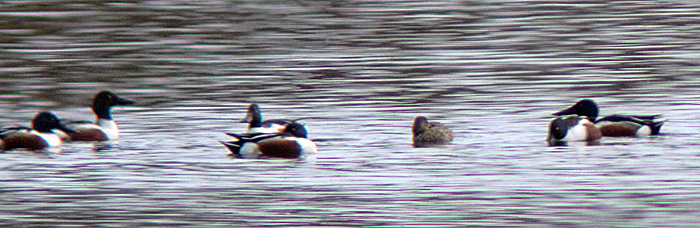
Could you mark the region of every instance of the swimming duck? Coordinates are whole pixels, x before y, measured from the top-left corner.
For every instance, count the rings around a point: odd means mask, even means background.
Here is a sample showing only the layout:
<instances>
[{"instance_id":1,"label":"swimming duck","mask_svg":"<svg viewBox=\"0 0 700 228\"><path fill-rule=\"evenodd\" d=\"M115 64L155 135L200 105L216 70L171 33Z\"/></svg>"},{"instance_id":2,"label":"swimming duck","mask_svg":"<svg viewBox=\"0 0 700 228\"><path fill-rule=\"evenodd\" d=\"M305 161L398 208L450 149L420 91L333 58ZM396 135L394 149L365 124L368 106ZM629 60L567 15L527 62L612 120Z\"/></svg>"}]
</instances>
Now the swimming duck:
<instances>
[{"instance_id":1,"label":"swimming duck","mask_svg":"<svg viewBox=\"0 0 700 228\"><path fill-rule=\"evenodd\" d=\"M572 115L565 116L560 116L551 121L549 128L549 132L547 140L550 145L559 145L563 142L568 141L594 141L599 139L603 136L601 132L586 116Z\"/></svg>"},{"instance_id":2,"label":"swimming duck","mask_svg":"<svg viewBox=\"0 0 700 228\"><path fill-rule=\"evenodd\" d=\"M48 147L59 146L62 142L60 135L53 132L54 128L66 132L74 133L76 131L67 127L60 122L57 116L50 112L41 112L36 115L32 121L31 128L19 126L11 126L0 129L0 138L2 141L2 150L10 150L18 148L23 148L33 150L40 150Z\"/></svg>"},{"instance_id":3,"label":"swimming duck","mask_svg":"<svg viewBox=\"0 0 700 228\"><path fill-rule=\"evenodd\" d=\"M232 155L240 158L245 157L258 157L262 156L284 158L298 158L303 155L317 152L317 147L315 143L307 138L307 132L304 126L296 122L292 122L286 126L282 133L255 133L237 134L229 133L227 134L237 139L237 141L225 142L221 142L231 151Z\"/></svg>"},{"instance_id":4,"label":"swimming duck","mask_svg":"<svg viewBox=\"0 0 700 228\"><path fill-rule=\"evenodd\" d=\"M284 131L285 127L290 123L300 119L293 120L281 119L274 119L270 120L262 121L262 115L258 104L252 104L249 105L246 116L239 122L244 123L249 123L247 133L278 133Z\"/></svg>"},{"instance_id":5,"label":"swimming duck","mask_svg":"<svg viewBox=\"0 0 700 228\"><path fill-rule=\"evenodd\" d=\"M428 122L427 118L423 116L419 116L414 119L414 122L412 127L413 137L413 145L416 147L423 147L433 145L449 144L453 140L452 131L446 126L440 123L436 122Z\"/></svg>"},{"instance_id":6,"label":"swimming duck","mask_svg":"<svg viewBox=\"0 0 700 228\"><path fill-rule=\"evenodd\" d=\"M661 115L637 116L613 115L597 119L598 115L598 107L594 101L589 99L584 99L579 101L571 107L553 114L558 116L575 114L581 116L585 116L598 127L604 136L618 137L627 136L638 136L655 135L659 134L660 128L666 120L658 119Z\"/></svg>"},{"instance_id":7,"label":"swimming duck","mask_svg":"<svg viewBox=\"0 0 700 228\"><path fill-rule=\"evenodd\" d=\"M130 105L136 103L133 101L124 99L109 91L101 91L96 94L93 101L92 109L96 116L97 117L95 122L85 121L65 121L67 126L78 131L73 133L67 133L67 134L71 141L105 141L114 140L119 138L119 129L116 123L112 118L111 113L111 107L118 105Z\"/></svg>"}]
</instances>

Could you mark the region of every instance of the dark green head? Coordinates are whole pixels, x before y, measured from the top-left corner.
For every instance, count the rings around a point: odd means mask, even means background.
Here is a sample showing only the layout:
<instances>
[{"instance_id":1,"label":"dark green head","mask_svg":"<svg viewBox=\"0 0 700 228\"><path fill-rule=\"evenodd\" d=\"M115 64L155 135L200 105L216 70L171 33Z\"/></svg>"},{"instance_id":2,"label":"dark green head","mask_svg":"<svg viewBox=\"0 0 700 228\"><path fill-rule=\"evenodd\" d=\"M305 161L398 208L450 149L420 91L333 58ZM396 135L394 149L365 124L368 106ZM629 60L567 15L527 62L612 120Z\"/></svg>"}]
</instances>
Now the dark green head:
<instances>
[{"instance_id":1,"label":"dark green head","mask_svg":"<svg viewBox=\"0 0 700 228\"><path fill-rule=\"evenodd\" d=\"M120 97L110 91L101 91L95 95L92 108L94 113L98 116L98 118L112 120L111 113L111 107L119 105L130 105L135 103L134 101L128 100Z\"/></svg>"},{"instance_id":2,"label":"dark green head","mask_svg":"<svg viewBox=\"0 0 700 228\"><path fill-rule=\"evenodd\" d=\"M53 129L58 129L68 133L75 133L76 131L67 127L60 122L57 116L50 112L44 111L46 112L41 112L36 115L32 121L32 128L37 131L44 133L51 133Z\"/></svg>"},{"instance_id":3,"label":"dark green head","mask_svg":"<svg viewBox=\"0 0 700 228\"><path fill-rule=\"evenodd\" d=\"M565 119L561 117L558 117L551 121L549 128L549 136L548 136L550 140L561 140L566 137L568 129L568 125L565 120Z\"/></svg>"},{"instance_id":4,"label":"dark green head","mask_svg":"<svg viewBox=\"0 0 700 228\"><path fill-rule=\"evenodd\" d=\"M295 122L291 122L293 123L288 124L285 129L283 133L283 135L288 136L292 136L300 138L307 138L307 132L305 126L301 124Z\"/></svg>"},{"instance_id":5,"label":"dark green head","mask_svg":"<svg viewBox=\"0 0 700 228\"><path fill-rule=\"evenodd\" d=\"M592 122L594 122L598 115L599 110L597 104L592 100L588 99L584 99L579 101L571 107L553 114L559 116L575 114L581 116L585 116Z\"/></svg>"}]
</instances>

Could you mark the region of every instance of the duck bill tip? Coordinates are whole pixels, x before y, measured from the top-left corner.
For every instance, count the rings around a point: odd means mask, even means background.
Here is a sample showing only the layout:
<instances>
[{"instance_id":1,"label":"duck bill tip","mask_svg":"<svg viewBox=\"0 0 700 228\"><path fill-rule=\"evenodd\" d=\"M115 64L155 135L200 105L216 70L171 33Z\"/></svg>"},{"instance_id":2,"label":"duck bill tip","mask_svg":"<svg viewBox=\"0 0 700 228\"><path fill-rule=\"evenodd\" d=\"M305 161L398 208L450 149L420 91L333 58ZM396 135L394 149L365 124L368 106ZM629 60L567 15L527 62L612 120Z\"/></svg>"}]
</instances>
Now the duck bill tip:
<instances>
[{"instance_id":1,"label":"duck bill tip","mask_svg":"<svg viewBox=\"0 0 700 228\"><path fill-rule=\"evenodd\" d=\"M116 103L119 105L132 105L137 103L134 101L122 98L119 98Z\"/></svg>"}]
</instances>

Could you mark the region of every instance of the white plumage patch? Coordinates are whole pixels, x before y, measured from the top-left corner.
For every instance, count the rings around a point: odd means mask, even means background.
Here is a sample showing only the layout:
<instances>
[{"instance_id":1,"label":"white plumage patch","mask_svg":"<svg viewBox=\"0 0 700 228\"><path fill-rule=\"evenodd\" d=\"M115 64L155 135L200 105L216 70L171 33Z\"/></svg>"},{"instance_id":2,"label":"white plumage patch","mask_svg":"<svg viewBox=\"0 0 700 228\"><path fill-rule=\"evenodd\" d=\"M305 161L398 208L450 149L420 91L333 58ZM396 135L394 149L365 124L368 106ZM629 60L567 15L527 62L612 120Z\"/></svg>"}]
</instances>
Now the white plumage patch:
<instances>
[{"instance_id":1,"label":"white plumage patch","mask_svg":"<svg viewBox=\"0 0 700 228\"><path fill-rule=\"evenodd\" d=\"M98 127L107 135L110 140L114 140L119 138L119 129L115 121L111 120L103 119L98 119L96 124L100 126Z\"/></svg>"},{"instance_id":2,"label":"white plumage patch","mask_svg":"<svg viewBox=\"0 0 700 228\"><path fill-rule=\"evenodd\" d=\"M53 146L57 146L61 145L62 141L60 136L58 134L50 133L43 133L35 131L32 131L29 133L37 135L40 137L45 141L46 141L49 147Z\"/></svg>"},{"instance_id":3,"label":"white plumage patch","mask_svg":"<svg viewBox=\"0 0 700 228\"><path fill-rule=\"evenodd\" d=\"M242 157L249 158L256 158L260 156L261 155L258 144L257 143L251 142L247 143L244 143L242 147L240 148L239 152Z\"/></svg>"},{"instance_id":4,"label":"white plumage patch","mask_svg":"<svg viewBox=\"0 0 700 228\"><path fill-rule=\"evenodd\" d=\"M647 136L651 135L652 131L650 127L647 125L643 125L645 126L642 126L637 130L636 135L638 137L643 136Z\"/></svg>"},{"instance_id":5,"label":"white plumage patch","mask_svg":"<svg viewBox=\"0 0 700 228\"><path fill-rule=\"evenodd\" d=\"M304 138L297 138L296 140L302 148L302 154L312 153L316 153L317 151L317 145L312 141L308 139Z\"/></svg>"},{"instance_id":6,"label":"white plumage patch","mask_svg":"<svg viewBox=\"0 0 700 228\"><path fill-rule=\"evenodd\" d=\"M279 133L283 131L286 126L284 126L276 124L272 124L268 127L261 127L249 128L246 133Z\"/></svg>"},{"instance_id":7,"label":"white plumage patch","mask_svg":"<svg viewBox=\"0 0 700 228\"><path fill-rule=\"evenodd\" d=\"M586 118L582 117L576 125L570 128L565 138L563 139L573 141L578 141L587 140L588 136L588 130L586 126L583 125L586 123L590 123L590 121Z\"/></svg>"}]
</instances>

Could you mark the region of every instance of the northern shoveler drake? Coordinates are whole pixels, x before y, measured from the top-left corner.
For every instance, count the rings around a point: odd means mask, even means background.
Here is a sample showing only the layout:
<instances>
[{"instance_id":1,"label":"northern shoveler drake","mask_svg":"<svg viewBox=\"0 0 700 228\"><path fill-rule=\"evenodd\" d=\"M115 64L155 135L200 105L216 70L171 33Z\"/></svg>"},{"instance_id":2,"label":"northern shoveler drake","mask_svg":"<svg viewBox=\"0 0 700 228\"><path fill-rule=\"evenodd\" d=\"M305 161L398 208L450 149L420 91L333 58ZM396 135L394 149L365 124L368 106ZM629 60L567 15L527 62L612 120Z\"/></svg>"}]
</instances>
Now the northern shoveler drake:
<instances>
[{"instance_id":1,"label":"northern shoveler drake","mask_svg":"<svg viewBox=\"0 0 700 228\"><path fill-rule=\"evenodd\" d=\"M569 141L595 141L601 138L602 134L599 128L585 116L573 115L569 115L565 116L561 116L557 117L550 123L548 136L547 140L550 145L560 145L564 142Z\"/></svg>"},{"instance_id":2,"label":"northern shoveler drake","mask_svg":"<svg viewBox=\"0 0 700 228\"><path fill-rule=\"evenodd\" d=\"M249 105L246 116L239 122L244 123L249 123L249 127L246 133L278 133L284 131L285 127L289 124L295 121L300 119L293 120L281 119L274 119L270 120L262 121L262 115L258 104L252 104Z\"/></svg>"},{"instance_id":3,"label":"northern shoveler drake","mask_svg":"<svg viewBox=\"0 0 700 228\"><path fill-rule=\"evenodd\" d=\"M296 122L292 122L286 126L283 132L279 133L255 133L237 134L229 133L227 134L237 139L237 141L227 142L221 142L231 151L232 155L240 158L249 157L259 157L263 156L267 157L288 158L298 158L303 155L317 152L317 147L315 143L307 138L307 132L304 126Z\"/></svg>"},{"instance_id":4,"label":"northern shoveler drake","mask_svg":"<svg viewBox=\"0 0 700 228\"><path fill-rule=\"evenodd\" d=\"M0 138L2 141L2 150L10 150L18 148L23 148L33 150L40 150L47 147L58 146L62 143L61 136L53 132L54 128L66 132L74 133L75 130L68 128L60 122L57 116L50 112L41 112L36 115L32 121L31 128L19 126L13 126L0 129Z\"/></svg>"},{"instance_id":5,"label":"northern shoveler drake","mask_svg":"<svg viewBox=\"0 0 700 228\"><path fill-rule=\"evenodd\" d=\"M414 122L412 127L413 137L413 145L416 147L423 147L433 145L449 144L453 140L452 131L446 126L440 123L436 122L428 122L427 118L423 116L419 116L414 119Z\"/></svg>"},{"instance_id":6,"label":"northern shoveler drake","mask_svg":"<svg viewBox=\"0 0 700 228\"><path fill-rule=\"evenodd\" d=\"M119 129L116 123L112 118L111 113L111 107L118 105L130 105L136 103L133 101L124 99L109 91L101 91L96 94L93 101L92 109L96 116L96 122L84 121L65 121L67 126L78 131L73 133L67 133L71 141L104 141L119 139Z\"/></svg>"},{"instance_id":7,"label":"northern shoveler drake","mask_svg":"<svg viewBox=\"0 0 700 228\"><path fill-rule=\"evenodd\" d=\"M589 99L584 99L579 101L571 107L553 114L558 116L575 114L581 116L586 116L590 121L594 122L601 131L604 136L618 137L629 136L640 136L655 135L659 134L660 129L665 120L661 119L657 119L661 115L637 116L613 115L597 119L598 115L598 107L594 101Z\"/></svg>"}]
</instances>

